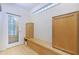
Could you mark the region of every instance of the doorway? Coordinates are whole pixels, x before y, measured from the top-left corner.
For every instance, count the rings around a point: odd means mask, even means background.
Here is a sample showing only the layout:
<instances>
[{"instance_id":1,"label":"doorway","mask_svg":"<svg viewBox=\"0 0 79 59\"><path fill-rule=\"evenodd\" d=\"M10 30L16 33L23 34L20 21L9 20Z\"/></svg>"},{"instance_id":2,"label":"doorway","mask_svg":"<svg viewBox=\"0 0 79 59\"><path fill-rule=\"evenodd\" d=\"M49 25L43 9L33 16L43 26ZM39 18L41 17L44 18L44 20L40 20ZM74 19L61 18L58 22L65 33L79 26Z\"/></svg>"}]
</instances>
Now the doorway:
<instances>
[{"instance_id":1,"label":"doorway","mask_svg":"<svg viewBox=\"0 0 79 59\"><path fill-rule=\"evenodd\" d=\"M19 30L18 21L18 16L10 14L8 14L8 44L11 44L19 41L19 31L18 28Z\"/></svg>"}]
</instances>

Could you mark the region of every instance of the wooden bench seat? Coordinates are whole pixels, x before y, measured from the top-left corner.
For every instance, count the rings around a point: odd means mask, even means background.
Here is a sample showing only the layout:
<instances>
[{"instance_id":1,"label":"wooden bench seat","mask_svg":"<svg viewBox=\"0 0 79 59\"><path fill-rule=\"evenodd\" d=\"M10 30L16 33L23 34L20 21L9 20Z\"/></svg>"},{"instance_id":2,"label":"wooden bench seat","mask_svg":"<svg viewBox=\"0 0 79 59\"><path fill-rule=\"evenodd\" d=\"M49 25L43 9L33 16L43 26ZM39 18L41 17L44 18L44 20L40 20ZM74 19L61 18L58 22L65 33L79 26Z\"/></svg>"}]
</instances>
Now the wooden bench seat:
<instances>
[{"instance_id":1,"label":"wooden bench seat","mask_svg":"<svg viewBox=\"0 0 79 59\"><path fill-rule=\"evenodd\" d=\"M41 40L34 39L30 38L32 39L27 39L27 43L28 47L29 47L37 52L38 54L43 55L68 55L68 54L57 49L53 48L49 46L48 45L48 44Z\"/></svg>"}]
</instances>

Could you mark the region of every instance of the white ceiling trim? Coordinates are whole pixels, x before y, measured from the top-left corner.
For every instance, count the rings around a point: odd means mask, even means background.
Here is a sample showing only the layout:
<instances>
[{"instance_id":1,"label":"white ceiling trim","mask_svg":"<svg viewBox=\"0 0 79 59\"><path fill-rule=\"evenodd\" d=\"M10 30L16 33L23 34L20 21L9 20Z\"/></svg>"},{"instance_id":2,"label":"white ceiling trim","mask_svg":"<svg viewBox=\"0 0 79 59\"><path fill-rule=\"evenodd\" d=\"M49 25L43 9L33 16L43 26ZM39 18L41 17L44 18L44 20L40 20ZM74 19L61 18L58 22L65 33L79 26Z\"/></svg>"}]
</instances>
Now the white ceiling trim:
<instances>
[{"instance_id":1,"label":"white ceiling trim","mask_svg":"<svg viewBox=\"0 0 79 59\"><path fill-rule=\"evenodd\" d=\"M41 6L38 8L37 9L38 5L33 11L32 9L32 15L39 13L48 9L52 7L54 7L60 4L61 3L50 3L46 4L42 6Z\"/></svg>"}]
</instances>

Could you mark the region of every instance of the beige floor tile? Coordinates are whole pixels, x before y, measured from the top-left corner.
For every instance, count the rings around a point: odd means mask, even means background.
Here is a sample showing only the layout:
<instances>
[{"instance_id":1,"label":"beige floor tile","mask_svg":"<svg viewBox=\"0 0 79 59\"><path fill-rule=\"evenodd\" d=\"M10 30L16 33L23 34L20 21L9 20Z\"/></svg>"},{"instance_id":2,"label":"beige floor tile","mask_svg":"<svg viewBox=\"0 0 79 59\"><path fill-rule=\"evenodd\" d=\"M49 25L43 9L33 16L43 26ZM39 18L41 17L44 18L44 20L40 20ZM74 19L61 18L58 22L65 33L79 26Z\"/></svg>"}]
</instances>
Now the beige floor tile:
<instances>
[{"instance_id":1,"label":"beige floor tile","mask_svg":"<svg viewBox=\"0 0 79 59\"><path fill-rule=\"evenodd\" d=\"M39 53L37 53L31 49L26 45L19 45L11 48L5 49L7 50L0 51L0 55L37 55Z\"/></svg>"}]
</instances>

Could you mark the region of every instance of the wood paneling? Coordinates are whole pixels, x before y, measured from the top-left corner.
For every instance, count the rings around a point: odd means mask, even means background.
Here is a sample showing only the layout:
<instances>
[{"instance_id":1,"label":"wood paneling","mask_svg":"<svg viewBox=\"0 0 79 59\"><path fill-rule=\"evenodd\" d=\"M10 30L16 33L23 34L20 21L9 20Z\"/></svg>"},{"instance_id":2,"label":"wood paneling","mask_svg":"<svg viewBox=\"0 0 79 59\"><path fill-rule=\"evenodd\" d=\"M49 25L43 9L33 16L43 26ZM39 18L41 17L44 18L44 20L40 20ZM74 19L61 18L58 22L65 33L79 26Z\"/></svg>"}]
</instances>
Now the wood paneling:
<instances>
[{"instance_id":1,"label":"wood paneling","mask_svg":"<svg viewBox=\"0 0 79 59\"><path fill-rule=\"evenodd\" d=\"M77 26L79 23L77 23L78 21L78 16L77 16L79 12L73 12L75 13L64 14L66 15L57 16L53 17L53 25L52 23L53 27L52 26L53 30L53 33L52 31L53 35L52 37L53 43L52 41L52 46L56 48L67 52L73 54L78 54L78 45L77 47L78 41L77 43L78 39L78 35L77 34L79 30L77 30L78 28L78 26Z\"/></svg>"}]
</instances>

